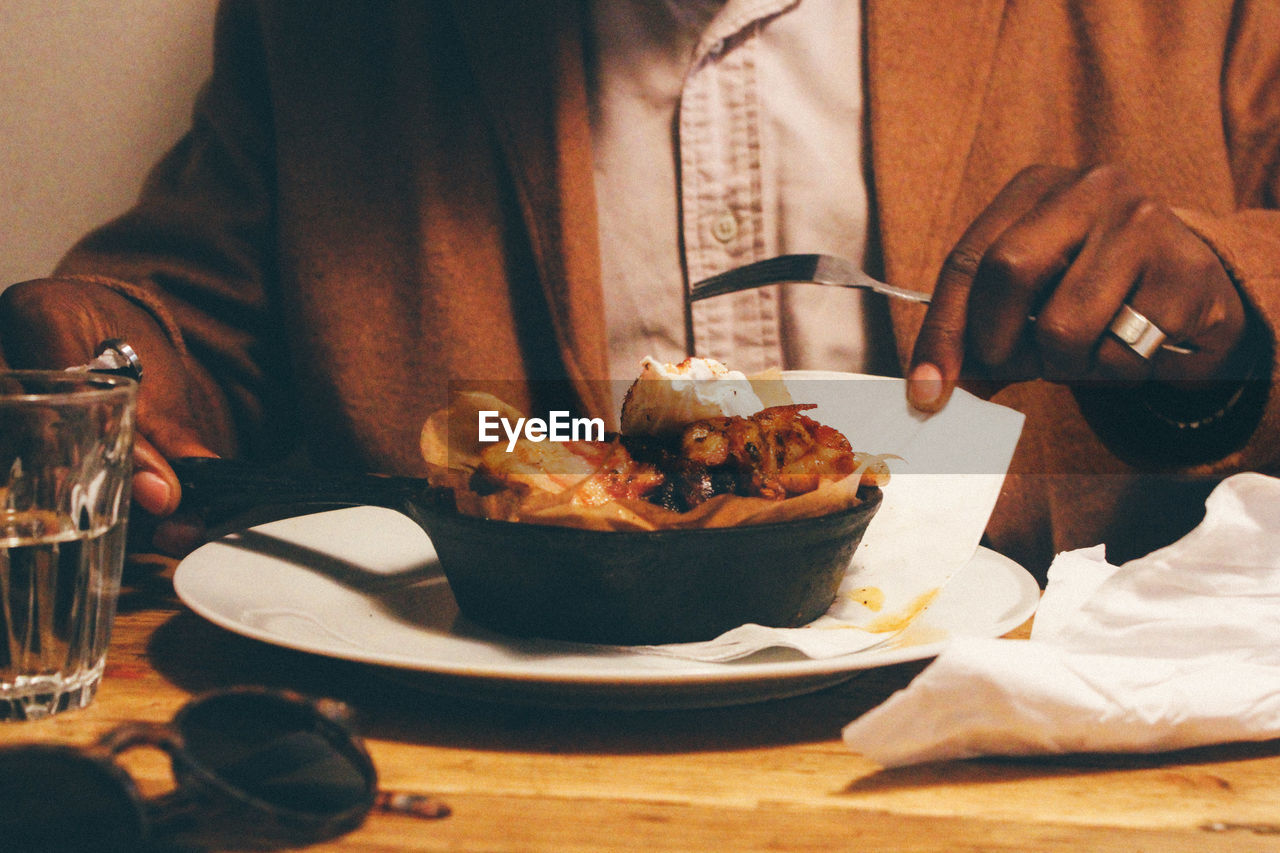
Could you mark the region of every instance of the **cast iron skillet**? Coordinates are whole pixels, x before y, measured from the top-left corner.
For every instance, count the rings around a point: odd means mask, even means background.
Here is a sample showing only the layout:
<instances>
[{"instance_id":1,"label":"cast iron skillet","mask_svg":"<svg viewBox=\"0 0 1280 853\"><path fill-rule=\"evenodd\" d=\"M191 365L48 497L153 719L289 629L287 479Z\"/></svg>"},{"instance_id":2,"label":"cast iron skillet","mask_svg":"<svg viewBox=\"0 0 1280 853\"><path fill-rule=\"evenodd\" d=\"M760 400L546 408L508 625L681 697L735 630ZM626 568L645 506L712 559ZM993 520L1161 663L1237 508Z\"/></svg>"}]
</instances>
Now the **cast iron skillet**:
<instances>
[{"instance_id":1,"label":"cast iron skillet","mask_svg":"<svg viewBox=\"0 0 1280 853\"><path fill-rule=\"evenodd\" d=\"M225 510L309 504L385 506L409 516L428 533L463 616L507 634L609 644L650 644L706 640L744 623L793 628L813 620L830 606L854 551L883 498L879 488L863 489L864 502L846 511L790 522L723 528L637 532L598 531L474 518L455 511L451 494L415 478L333 474L284 475L221 459L181 459L173 463L184 488L184 508Z\"/></svg>"}]
</instances>

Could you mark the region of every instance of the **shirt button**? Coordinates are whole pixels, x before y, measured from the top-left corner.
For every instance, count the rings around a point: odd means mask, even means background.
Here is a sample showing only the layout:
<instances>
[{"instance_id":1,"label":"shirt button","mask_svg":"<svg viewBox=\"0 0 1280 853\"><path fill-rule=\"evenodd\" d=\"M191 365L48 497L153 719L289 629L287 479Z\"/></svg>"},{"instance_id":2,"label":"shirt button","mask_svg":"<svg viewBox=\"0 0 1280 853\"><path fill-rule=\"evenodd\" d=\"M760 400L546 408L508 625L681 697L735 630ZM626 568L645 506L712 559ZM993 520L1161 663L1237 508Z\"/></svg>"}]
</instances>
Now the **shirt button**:
<instances>
[{"instance_id":1,"label":"shirt button","mask_svg":"<svg viewBox=\"0 0 1280 853\"><path fill-rule=\"evenodd\" d=\"M730 212L727 212L722 215L713 223L712 230L713 236L719 241L723 243L727 243L734 239L738 233L738 224L734 215Z\"/></svg>"}]
</instances>

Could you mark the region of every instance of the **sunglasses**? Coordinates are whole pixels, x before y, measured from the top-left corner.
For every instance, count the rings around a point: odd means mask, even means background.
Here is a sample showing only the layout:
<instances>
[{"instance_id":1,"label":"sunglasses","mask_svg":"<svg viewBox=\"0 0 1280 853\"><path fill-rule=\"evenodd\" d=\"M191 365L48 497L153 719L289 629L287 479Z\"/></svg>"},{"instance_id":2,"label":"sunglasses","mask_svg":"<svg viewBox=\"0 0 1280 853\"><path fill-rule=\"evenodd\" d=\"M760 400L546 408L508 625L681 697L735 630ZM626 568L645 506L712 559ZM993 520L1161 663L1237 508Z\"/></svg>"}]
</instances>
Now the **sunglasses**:
<instances>
[{"instance_id":1,"label":"sunglasses","mask_svg":"<svg viewBox=\"0 0 1280 853\"><path fill-rule=\"evenodd\" d=\"M0 748L0 845L13 850L137 851L179 848L268 849L312 843L341 835L357 827L380 801L376 770L362 742L349 725L350 711L340 702L257 688L236 688L202 695L185 704L168 724L131 723L112 730L87 749L46 743ZM175 786L169 793L146 800L116 758L127 750L143 746L163 749L172 764ZM413 813L423 805L410 796L408 803L391 803L389 810Z\"/></svg>"}]
</instances>

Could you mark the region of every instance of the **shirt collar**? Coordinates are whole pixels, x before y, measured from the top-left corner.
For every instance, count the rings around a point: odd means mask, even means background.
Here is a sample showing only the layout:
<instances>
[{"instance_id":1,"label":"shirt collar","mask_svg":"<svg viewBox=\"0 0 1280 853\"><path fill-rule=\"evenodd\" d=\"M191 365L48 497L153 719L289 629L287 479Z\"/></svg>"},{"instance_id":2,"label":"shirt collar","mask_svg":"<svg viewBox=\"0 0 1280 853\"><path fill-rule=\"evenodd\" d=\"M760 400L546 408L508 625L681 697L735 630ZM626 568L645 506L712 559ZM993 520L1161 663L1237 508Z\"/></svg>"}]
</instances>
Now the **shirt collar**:
<instances>
[{"instance_id":1,"label":"shirt collar","mask_svg":"<svg viewBox=\"0 0 1280 853\"><path fill-rule=\"evenodd\" d=\"M782 13L797 5L802 0L727 0L715 15L699 40L693 59L694 65L708 58L714 58L728 49L749 29L769 18Z\"/></svg>"}]
</instances>

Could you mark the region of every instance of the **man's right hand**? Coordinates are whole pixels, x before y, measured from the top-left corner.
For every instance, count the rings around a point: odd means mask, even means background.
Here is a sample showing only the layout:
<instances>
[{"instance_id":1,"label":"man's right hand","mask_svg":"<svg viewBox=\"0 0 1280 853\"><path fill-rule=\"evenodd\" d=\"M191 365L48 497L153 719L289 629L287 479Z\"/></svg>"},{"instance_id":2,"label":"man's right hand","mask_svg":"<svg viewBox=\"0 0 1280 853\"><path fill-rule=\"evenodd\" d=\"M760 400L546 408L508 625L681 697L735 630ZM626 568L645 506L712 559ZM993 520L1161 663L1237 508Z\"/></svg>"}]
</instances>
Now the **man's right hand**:
<instances>
[{"instance_id":1,"label":"man's right hand","mask_svg":"<svg viewBox=\"0 0 1280 853\"><path fill-rule=\"evenodd\" d=\"M180 483L166 459L183 457L218 455L218 438L202 431L196 412L207 412L211 404L181 353L149 312L107 286L80 280L41 279L12 285L0 292L0 346L4 358L12 368L63 368L86 363L94 357L98 344L110 338L124 339L136 350L145 371L138 398L133 490L135 504L161 519L173 515L181 499Z\"/></svg>"}]
</instances>

